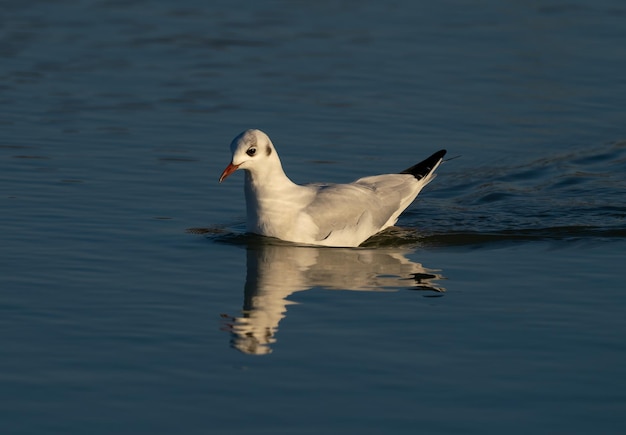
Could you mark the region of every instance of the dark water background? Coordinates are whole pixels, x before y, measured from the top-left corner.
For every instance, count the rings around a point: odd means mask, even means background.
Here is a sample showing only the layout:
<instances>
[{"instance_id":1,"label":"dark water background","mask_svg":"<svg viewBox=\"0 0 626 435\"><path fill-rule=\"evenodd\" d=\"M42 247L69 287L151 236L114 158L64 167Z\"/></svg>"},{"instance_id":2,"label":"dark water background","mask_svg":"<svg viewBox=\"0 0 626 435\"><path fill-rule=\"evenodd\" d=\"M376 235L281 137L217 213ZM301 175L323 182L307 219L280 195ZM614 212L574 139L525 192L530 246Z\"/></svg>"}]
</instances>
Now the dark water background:
<instances>
[{"instance_id":1,"label":"dark water background","mask_svg":"<svg viewBox=\"0 0 626 435\"><path fill-rule=\"evenodd\" d=\"M514 2L320 2L8 1L0 9L0 432L8 434L81 433L623 433L626 429L626 307L624 262L626 226L626 7L620 1ZM218 186L217 178L229 159L228 143L240 130L253 127L269 132L293 181L348 181L364 175L398 171L444 146L453 157L394 228L358 249L324 249L299 247L243 235L244 207L240 173Z\"/></svg>"}]
</instances>

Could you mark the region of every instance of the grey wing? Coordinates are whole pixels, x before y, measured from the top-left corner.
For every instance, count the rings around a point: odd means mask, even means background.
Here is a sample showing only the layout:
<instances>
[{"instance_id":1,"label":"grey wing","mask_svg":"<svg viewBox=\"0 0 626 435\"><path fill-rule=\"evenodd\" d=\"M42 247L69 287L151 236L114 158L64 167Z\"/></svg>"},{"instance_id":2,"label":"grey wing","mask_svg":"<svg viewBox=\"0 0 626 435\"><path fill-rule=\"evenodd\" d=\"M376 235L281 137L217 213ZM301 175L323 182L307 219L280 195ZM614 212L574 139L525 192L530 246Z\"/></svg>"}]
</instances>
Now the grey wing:
<instances>
[{"instance_id":1,"label":"grey wing","mask_svg":"<svg viewBox=\"0 0 626 435\"><path fill-rule=\"evenodd\" d=\"M334 232L358 227L362 225L370 226L371 233L375 233L384 227L393 216L399 214L410 202L405 205L407 195L411 196L409 187L416 184L415 178L407 175L390 174L381 176L367 177L350 184L340 184L320 186L314 200L304 209L318 228L316 240L323 240Z\"/></svg>"}]
</instances>

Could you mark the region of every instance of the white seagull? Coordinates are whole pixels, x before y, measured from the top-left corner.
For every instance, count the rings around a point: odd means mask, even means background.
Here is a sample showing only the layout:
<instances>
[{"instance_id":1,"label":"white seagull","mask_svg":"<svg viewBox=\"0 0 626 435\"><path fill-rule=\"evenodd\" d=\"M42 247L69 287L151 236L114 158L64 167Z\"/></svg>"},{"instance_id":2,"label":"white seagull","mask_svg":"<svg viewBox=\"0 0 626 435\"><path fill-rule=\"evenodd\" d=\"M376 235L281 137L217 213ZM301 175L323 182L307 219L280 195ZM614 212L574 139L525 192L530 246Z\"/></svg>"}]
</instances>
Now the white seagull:
<instances>
[{"instance_id":1,"label":"white seagull","mask_svg":"<svg viewBox=\"0 0 626 435\"><path fill-rule=\"evenodd\" d=\"M243 132L233 139L231 144L232 160L219 177L219 183L239 168L245 170L245 191L247 214L247 231L253 233L300 244L340 247L356 247L373 235L395 224L400 214L412 203L419 193L435 176L434 171L442 161L446 151L441 149L425 160L397 174L387 174L365 177L347 184L315 184L297 185L286 176L275 148L268 136L260 130L251 129Z\"/></svg>"}]
</instances>

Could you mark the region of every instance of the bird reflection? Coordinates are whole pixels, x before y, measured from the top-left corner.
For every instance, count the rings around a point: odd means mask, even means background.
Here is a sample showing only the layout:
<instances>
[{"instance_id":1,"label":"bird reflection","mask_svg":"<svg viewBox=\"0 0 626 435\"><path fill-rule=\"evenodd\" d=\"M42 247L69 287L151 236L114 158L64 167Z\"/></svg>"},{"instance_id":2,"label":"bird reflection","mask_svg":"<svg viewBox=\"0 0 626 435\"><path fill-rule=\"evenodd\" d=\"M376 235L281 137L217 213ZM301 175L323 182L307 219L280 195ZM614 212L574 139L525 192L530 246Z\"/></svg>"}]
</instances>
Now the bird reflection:
<instances>
[{"instance_id":1,"label":"bird reflection","mask_svg":"<svg viewBox=\"0 0 626 435\"><path fill-rule=\"evenodd\" d=\"M285 317L288 305L296 303L287 299L292 293L313 288L365 291L395 291L402 288L443 293L445 289L436 285L434 280L443 279L441 275L409 260L404 254L412 251L394 248L378 249L325 248L297 246L284 244L260 243L247 245L247 270L242 315L236 317L224 316L225 329L232 333L231 346L245 353L261 355L270 353L275 342L279 323Z\"/></svg>"}]
</instances>

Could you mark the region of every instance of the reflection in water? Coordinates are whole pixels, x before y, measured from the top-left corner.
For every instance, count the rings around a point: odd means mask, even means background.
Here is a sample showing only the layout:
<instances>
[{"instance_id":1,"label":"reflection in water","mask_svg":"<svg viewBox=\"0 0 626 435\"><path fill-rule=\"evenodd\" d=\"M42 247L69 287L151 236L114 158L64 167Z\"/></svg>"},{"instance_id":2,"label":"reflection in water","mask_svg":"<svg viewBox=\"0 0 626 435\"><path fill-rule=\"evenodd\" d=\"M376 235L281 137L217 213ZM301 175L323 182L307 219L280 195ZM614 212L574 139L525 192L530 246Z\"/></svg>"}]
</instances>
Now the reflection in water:
<instances>
[{"instance_id":1,"label":"reflection in water","mask_svg":"<svg viewBox=\"0 0 626 435\"><path fill-rule=\"evenodd\" d=\"M441 275L407 259L404 254L411 251L400 249L354 249L307 247L278 244L261 243L249 245L247 249L247 270L242 315L238 317L227 317L226 329L232 333L231 346L247 354L266 354L271 352L271 345L277 341L275 337L280 320L286 316L287 306L294 303L286 299L291 293L316 288L367 291L394 291L401 288L432 291L440 293L446 290L434 284L433 280L442 279Z\"/></svg>"}]
</instances>

